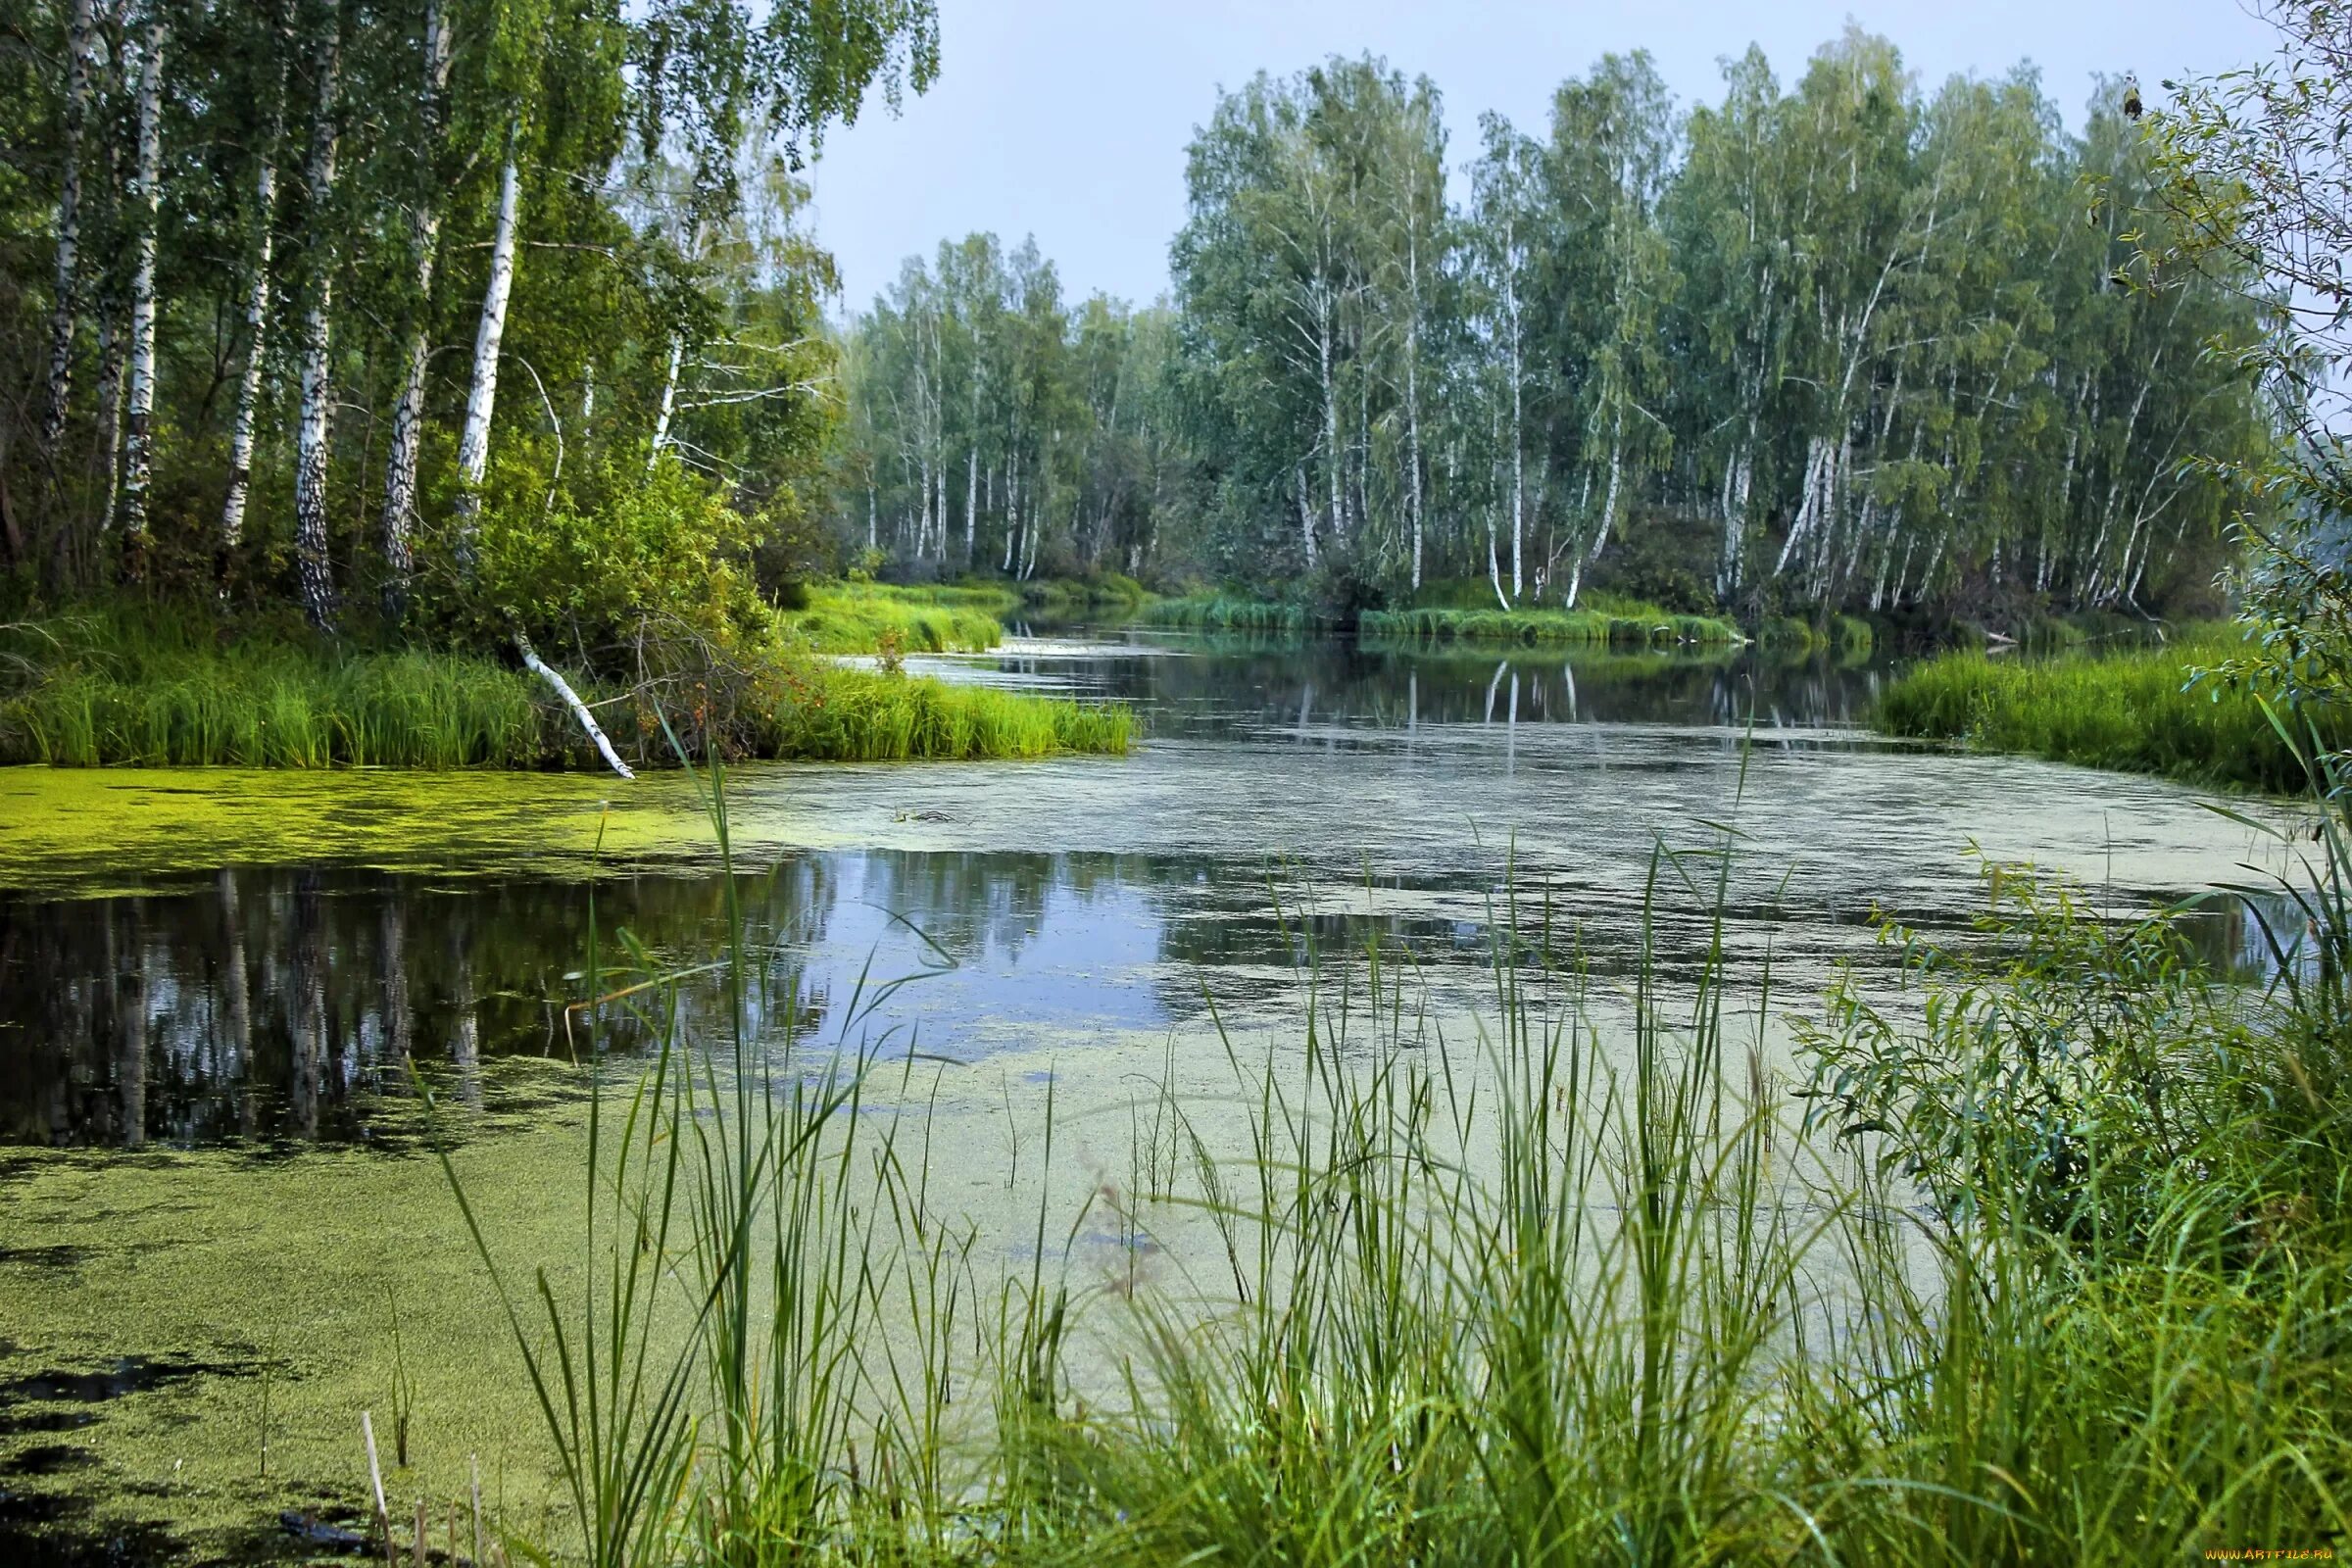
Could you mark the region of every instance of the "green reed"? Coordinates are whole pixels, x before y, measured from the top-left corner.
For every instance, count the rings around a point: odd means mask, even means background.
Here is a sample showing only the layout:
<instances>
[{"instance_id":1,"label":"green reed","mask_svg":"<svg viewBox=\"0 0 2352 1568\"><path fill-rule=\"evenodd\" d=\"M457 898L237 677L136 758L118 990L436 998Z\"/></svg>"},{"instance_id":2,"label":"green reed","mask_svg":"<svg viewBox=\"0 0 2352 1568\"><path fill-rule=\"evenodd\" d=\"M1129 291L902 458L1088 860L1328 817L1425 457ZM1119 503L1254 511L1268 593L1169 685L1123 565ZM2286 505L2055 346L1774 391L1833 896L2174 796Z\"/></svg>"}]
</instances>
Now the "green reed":
<instances>
[{"instance_id":1,"label":"green reed","mask_svg":"<svg viewBox=\"0 0 2352 1568\"><path fill-rule=\"evenodd\" d=\"M1984 750L2023 753L2099 767L2163 774L2216 785L2297 792L2307 781L2304 767L2252 696L2204 682L2191 684L2191 672L2243 652L2232 629L2208 628L2163 646L2137 646L2037 659L1971 652L1940 655L1907 670L1880 697L1878 725L1897 735L1958 740ZM2322 714L2326 744L2342 745L2341 720Z\"/></svg>"},{"instance_id":2,"label":"green reed","mask_svg":"<svg viewBox=\"0 0 2352 1568\"><path fill-rule=\"evenodd\" d=\"M1728 621L1626 602L1609 608L1595 607L1571 611L1435 608L1364 611L1358 620L1359 633L1368 638L1432 642L1473 642L1510 644L1631 645L1669 644L1727 645L1741 641L1738 628Z\"/></svg>"},{"instance_id":3,"label":"green reed","mask_svg":"<svg viewBox=\"0 0 2352 1568\"><path fill-rule=\"evenodd\" d=\"M898 588L885 585L850 583L810 587L807 610L782 615L785 633L814 652L832 654L869 654L889 649L901 652L977 652L996 647L1004 635L996 614L1018 607L1019 598L1004 590L951 587Z\"/></svg>"},{"instance_id":4,"label":"green reed","mask_svg":"<svg viewBox=\"0 0 2352 1568\"><path fill-rule=\"evenodd\" d=\"M569 715L541 683L490 657L421 650L342 648L279 626L225 628L202 613L159 613L144 619L123 614L72 623L31 651L37 666L0 694L0 761L62 765L466 768L602 767ZM968 760L1126 751L1133 729L1127 710L840 668L787 650L759 657L759 672L722 741L744 756L819 760ZM633 740L609 704L615 694L581 673L575 683L624 748Z\"/></svg>"},{"instance_id":5,"label":"green reed","mask_svg":"<svg viewBox=\"0 0 2352 1568\"><path fill-rule=\"evenodd\" d=\"M1304 635L1317 629L1318 619L1310 608L1300 604L1233 598L1220 596L1166 598L1142 607L1141 618L1150 624L1188 629Z\"/></svg>"},{"instance_id":6,"label":"green reed","mask_svg":"<svg viewBox=\"0 0 2352 1568\"><path fill-rule=\"evenodd\" d=\"M1606 1023L1570 933L1505 892L1491 913L1490 993L1465 1021L1401 949L1324 955L1293 917L1304 999L1296 1033L1253 1050L1208 1009L1222 1088L1184 1081L1174 1047L1133 1111L1132 1191L1036 1209L1017 1252L994 1246L929 1181L937 1078L910 1040L861 1035L892 988L860 982L824 1048L795 1022L756 1039L747 1003L772 967L732 925L715 1009L684 1004L697 978L633 953L630 1002L662 1043L651 1062L603 1071L627 1089L619 1149L591 1152L593 1291L511 1309L582 1526L532 1546L558 1560L725 1563L2146 1562L2237 1547L2342 1548L2352 1469L2352 1246L2341 955L2306 964L2295 920L2278 923L2286 981L2254 993L2196 968L2168 915L2118 928L2062 886L2016 867L1988 875L1985 943L1938 946L1890 926L1908 960L1897 982L1844 981L1786 1060L1774 1046L1772 978L1729 959L1740 834L1655 851L1622 1022ZM1158 1242L1177 1276L1130 1288L1084 1287L1069 1263L1079 1230L1107 1204L1121 1236ZM2346 835L2331 821L2289 894L2346 913ZM1658 913L1690 905L1710 912L1696 963L1660 953ZM1081 1335L1116 1348L1107 1367L1071 1354ZM1052 1170L1056 1112L1049 1090L1041 1159ZM590 962L590 996L626 989ZM2313 927L2332 955L2350 926ZM724 846L724 790L709 799Z\"/></svg>"}]
</instances>

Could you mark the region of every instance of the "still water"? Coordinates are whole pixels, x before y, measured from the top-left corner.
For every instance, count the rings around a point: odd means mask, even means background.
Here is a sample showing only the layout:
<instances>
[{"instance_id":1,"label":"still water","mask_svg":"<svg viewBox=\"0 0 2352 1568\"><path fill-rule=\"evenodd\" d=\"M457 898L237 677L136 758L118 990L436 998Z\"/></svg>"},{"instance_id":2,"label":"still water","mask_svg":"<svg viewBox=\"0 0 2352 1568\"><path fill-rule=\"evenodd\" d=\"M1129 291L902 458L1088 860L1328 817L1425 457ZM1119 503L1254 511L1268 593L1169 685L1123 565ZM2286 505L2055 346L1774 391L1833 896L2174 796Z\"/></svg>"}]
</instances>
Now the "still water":
<instances>
[{"instance_id":1,"label":"still water","mask_svg":"<svg viewBox=\"0 0 2352 1568\"><path fill-rule=\"evenodd\" d=\"M1658 855L1739 836L1724 909L1730 956L1787 996L1816 991L1837 962L1885 963L1873 911L1956 932L1982 903L1972 852L2073 871L2119 910L2190 895L2262 856L2261 840L2175 784L1882 742L1859 727L1884 667L1592 653L1501 660L1116 632L1016 638L992 659L909 661L923 672L1134 705L1147 738L1134 758L962 765L739 767L728 776L731 871L686 778L8 772L0 775L0 1142L22 1146L276 1148L398 1139L418 1079L466 1103L498 1099L500 1062L577 1054L573 1016L594 936L611 962L625 934L663 963L696 964L720 949L731 891L762 966L759 1027L824 1026L857 1005L858 1038L871 1049L967 1061L1200 1038L1206 1010L1273 1027L1297 1008L1303 963L1377 940L1463 997L1475 996L1506 902L1606 985L1649 954L1668 978L1693 971L1709 936L1714 875ZM2224 951L2241 941L2226 913L2206 933ZM881 981L917 977L869 1006Z\"/></svg>"}]
</instances>

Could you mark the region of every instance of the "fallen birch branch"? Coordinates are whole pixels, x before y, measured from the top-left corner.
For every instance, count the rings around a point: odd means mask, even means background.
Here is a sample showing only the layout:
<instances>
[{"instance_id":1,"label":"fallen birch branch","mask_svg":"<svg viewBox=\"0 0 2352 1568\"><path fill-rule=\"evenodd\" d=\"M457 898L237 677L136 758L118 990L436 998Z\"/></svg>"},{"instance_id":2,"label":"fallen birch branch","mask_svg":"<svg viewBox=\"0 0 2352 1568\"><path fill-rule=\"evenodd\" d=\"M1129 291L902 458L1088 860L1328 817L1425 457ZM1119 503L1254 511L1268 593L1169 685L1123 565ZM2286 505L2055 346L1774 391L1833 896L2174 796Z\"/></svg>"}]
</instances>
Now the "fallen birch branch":
<instances>
[{"instance_id":1,"label":"fallen birch branch","mask_svg":"<svg viewBox=\"0 0 2352 1568\"><path fill-rule=\"evenodd\" d=\"M623 779L634 779L634 773L620 759L586 705L560 673L540 659L526 637L517 630L515 643L525 668L548 683L568 708L608 764Z\"/></svg>"}]
</instances>

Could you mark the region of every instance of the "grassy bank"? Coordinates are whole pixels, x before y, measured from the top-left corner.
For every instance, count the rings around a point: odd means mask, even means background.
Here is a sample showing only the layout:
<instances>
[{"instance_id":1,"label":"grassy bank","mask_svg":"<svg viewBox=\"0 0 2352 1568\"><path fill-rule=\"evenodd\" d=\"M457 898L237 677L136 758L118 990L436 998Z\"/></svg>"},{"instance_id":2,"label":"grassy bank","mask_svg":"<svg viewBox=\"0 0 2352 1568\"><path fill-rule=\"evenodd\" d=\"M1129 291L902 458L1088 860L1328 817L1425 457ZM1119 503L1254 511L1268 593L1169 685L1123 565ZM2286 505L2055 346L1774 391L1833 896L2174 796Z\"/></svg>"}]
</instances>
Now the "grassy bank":
<instances>
[{"instance_id":1,"label":"grassy bank","mask_svg":"<svg viewBox=\"0 0 2352 1568\"><path fill-rule=\"evenodd\" d=\"M1965 651L1931 658L1902 674L1881 696L1876 722L1889 734L1958 741L1980 749L2026 754L2097 767L2161 774L2213 785L2293 792L2307 785L2306 771L2251 696L2188 682L2192 669L2219 662L2243 651L2233 627L2200 629L2164 646L2072 653L2043 660ZM2338 748L2352 738L2338 718L2322 730L2326 745Z\"/></svg>"},{"instance_id":2,"label":"grassy bank","mask_svg":"<svg viewBox=\"0 0 2352 1568\"><path fill-rule=\"evenodd\" d=\"M1049 614L1065 614L1097 610L1131 615L1152 602L1153 596L1133 578L1114 571L1093 579L1040 579L1017 584L1022 604Z\"/></svg>"},{"instance_id":3,"label":"grassy bank","mask_svg":"<svg viewBox=\"0 0 2352 1568\"><path fill-rule=\"evenodd\" d=\"M997 646L1004 634L997 615L1018 607L1019 599L1009 591L987 587L931 586L907 587L868 583L811 585L805 610L783 612L779 619L786 634L812 652L830 654L982 652Z\"/></svg>"},{"instance_id":4,"label":"grassy bank","mask_svg":"<svg viewBox=\"0 0 2352 1568\"><path fill-rule=\"evenodd\" d=\"M1736 625L1717 618L1673 612L1634 602L1602 602L1573 611L1430 608L1363 612L1358 622L1359 633L1368 638L1432 642L1468 642L1538 645L1680 644L1718 646L1738 643L1742 639Z\"/></svg>"},{"instance_id":5,"label":"grassy bank","mask_svg":"<svg viewBox=\"0 0 2352 1568\"><path fill-rule=\"evenodd\" d=\"M142 624L123 616L58 622L41 632L20 632L12 645L32 667L0 694L0 762L63 765L487 768L600 767L573 719L539 680L488 657L412 650L361 651L324 646L288 627L251 627L220 633L199 614L162 614ZM737 755L778 760L881 760L1040 756L1062 751L1124 753L1131 733L1126 710L841 667L785 651L756 659L751 673L728 686L726 720L710 717L711 683L671 683L658 697L576 682L625 757L659 765L671 760L662 720Z\"/></svg>"},{"instance_id":6,"label":"grassy bank","mask_svg":"<svg viewBox=\"0 0 2352 1568\"><path fill-rule=\"evenodd\" d=\"M1305 635L1318 629L1318 618L1305 605L1215 595L1159 599L1144 607L1140 618L1150 624L1183 629Z\"/></svg>"},{"instance_id":7,"label":"grassy bank","mask_svg":"<svg viewBox=\"0 0 2352 1568\"><path fill-rule=\"evenodd\" d=\"M1015 1563L2149 1562L2243 1546L2337 1546L2352 1480L2352 1174L2342 995L2288 988L2256 997L2199 971L2168 919L2111 926L2066 889L2014 866L1988 878L1984 944L1942 949L1889 930L1917 958L1895 996L1840 987L1786 1070L1730 1022L1751 977L1710 961L1694 990L1640 976L1631 1023L1603 1032L1551 932L1502 916L1486 1014L1448 1036L1396 954L1329 975L1315 1022L1265 1051L1220 1036L1224 1084L1180 1087L1177 1054L1131 1106L1128 1170L1065 1212L1042 1198L1011 1260L954 1217L904 1065L807 1054L774 1094L740 1018L693 1032L657 978L644 1011L666 1044L650 1080L601 1110L611 1153L578 1173L608 1242L567 1295L525 1299L526 1270L504 1267L516 1348L548 1390L547 1436L580 1526L537 1540L562 1561L729 1564L969 1562ZM1660 874L1729 884L1730 834ZM619 1339L584 1359L556 1331L593 1311ZM1124 1249L1123 1277L1073 1263L1081 1236ZM1034 1156L1050 1171L1058 1135L1050 1087ZM564 1414L567 1400L630 1413L599 1428Z\"/></svg>"}]
</instances>

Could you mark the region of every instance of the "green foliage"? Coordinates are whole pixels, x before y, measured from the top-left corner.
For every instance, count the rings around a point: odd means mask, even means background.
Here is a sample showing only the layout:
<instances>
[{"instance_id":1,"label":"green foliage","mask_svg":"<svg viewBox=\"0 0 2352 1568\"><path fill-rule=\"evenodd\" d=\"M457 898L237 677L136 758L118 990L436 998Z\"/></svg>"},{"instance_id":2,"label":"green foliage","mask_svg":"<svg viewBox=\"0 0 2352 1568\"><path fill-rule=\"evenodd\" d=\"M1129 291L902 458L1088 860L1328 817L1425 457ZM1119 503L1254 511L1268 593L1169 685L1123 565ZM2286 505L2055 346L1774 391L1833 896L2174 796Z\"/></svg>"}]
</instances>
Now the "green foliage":
<instances>
[{"instance_id":1,"label":"green foliage","mask_svg":"<svg viewBox=\"0 0 2352 1568\"><path fill-rule=\"evenodd\" d=\"M652 637L696 636L727 650L764 633L768 617L754 585L749 557L762 530L674 463L663 462L643 477L608 468L585 493L595 500L575 501L573 492L536 493L528 466L505 473L481 516L470 577L454 558L439 563L458 612L454 628L477 643L497 647L519 629L546 648L584 649L602 665L621 662L613 655ZM440 547L454 555L457 541L444 537Z\"/></svg>"},{"instance_id":2,"label":"green foliage","mask_svg":"<svg viewBox=\"0 0 2352 1568\"><path fill-rule=\"evenodd\" d=\"M2212 1160L2229 1153L2259 1166L2266 1154L2230 1148L2220 1135L2238 1109L2228 1098L2255 1055L2244 996L2203 967L2172 911L2112 925L2096 915L2082 889L2026 865L1984 864L1985 904L1974 920L1982 945L1931 940L1891 919L1882 923L1881 940L1903 950L1905 976L1917 984L1899 1018L1882 1009L1850 973L1831 991L1824 1023L1799 1027L1802 1049L1812 1060L1816 1114L1834 1120L1838 1138L1880 1137L1930 1194L1969 1224L2023 1224L2081 1245L2145 1246L2176 1183L2213 1179Z\"/></svg>"},{"instance_id":3,"label":"green foliage","mask_svg":"<svg viewBox=\"0 0 2352 1568\"><path fill-rule=\"evenodd\" d=\"M2230 631L2210 628L2176 644L2036 659L1965 652L1937 656L1904 672L1881 695L1876 722L1891 734L1961 741L1987 750L2018 752L2093 766L2159 773L2214 784L2294 792L2308 784L2309 771L2252 694L2193 679L2196 667L2225 661L2239 644ZM2340 748L2346 738L2338 713L2319 708L2294 722L2318 724L2324 747Z\"/></svg>"}]
</instances>

